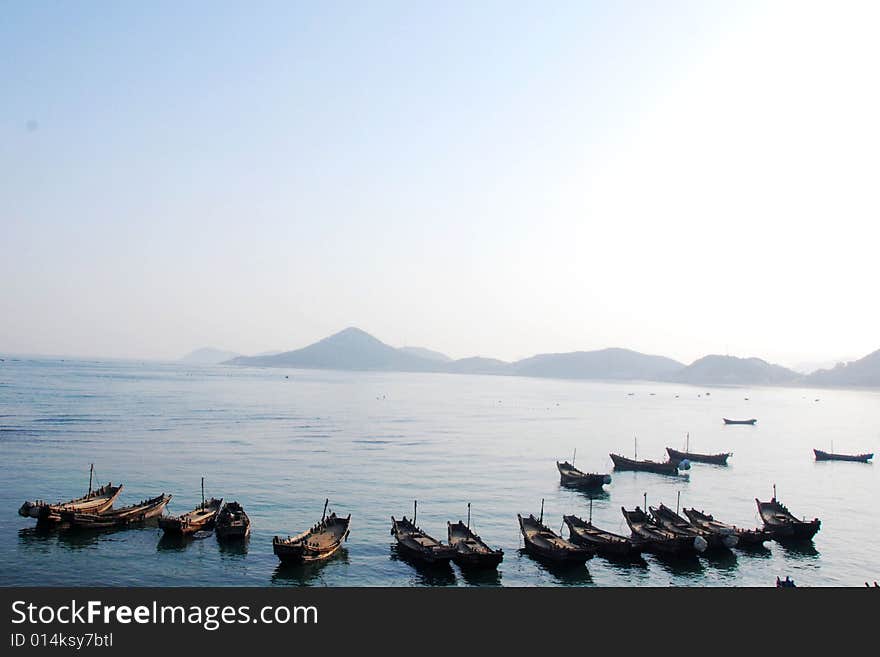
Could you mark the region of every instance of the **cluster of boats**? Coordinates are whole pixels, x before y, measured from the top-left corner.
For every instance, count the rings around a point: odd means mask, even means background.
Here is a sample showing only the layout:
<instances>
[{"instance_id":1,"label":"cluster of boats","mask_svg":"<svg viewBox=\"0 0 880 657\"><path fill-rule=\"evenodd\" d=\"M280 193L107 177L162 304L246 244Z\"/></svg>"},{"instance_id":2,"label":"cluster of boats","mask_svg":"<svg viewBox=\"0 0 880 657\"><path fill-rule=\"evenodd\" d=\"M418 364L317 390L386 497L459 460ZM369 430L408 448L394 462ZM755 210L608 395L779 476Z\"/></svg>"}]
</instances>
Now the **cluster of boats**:
<instances>
[{"instance_id":1,"label":"cluster of boats","mask_svg":"<svg viewBox=\"0 0 880 657\"><path fill-rule=\"evenodd\" d=\"M119 509L113 506L124 487L109 483L93 490L92 486L94 467L90 468L89 488L84 496L64 502L25 501L18 511L21 516L35 518L40 527L79 529L123 529L142 524L156 518L159 527L166 535L179 536L197 535L201 532L213 532L221 540L246 538L250 532L250 520L240 503L233 501L224 504L222 499L204 498L204 479L202 479L202 502L192 510L180 515L162 515L173 496L165 493Z\"/></svg>"},{"instance_id":2,"label":"cluster of boats","mask_svg":"<svg viewBox=\"0 0 880 657\"><path fill-rule=\"evenodd\" d=\"M768 502L756 501L763 528L745 529L717 520L711 515L694 508L682 509L684 516L662 504L657 507L649 507L647 512L637 506L631 510L621 507L621 512L631 532L631 536L624 536L596 527L592 522L573 515L563 515L563 521L570 532L567 540L543 524L543 499L540 516L518 517L525 548L528 553L538 558L555 562L583 563L597 554L609 558L637 558L644 552L662 555L688 556L700 554L709 550L757 547L768 541L810 540L820 528L820 521L816 519L809 521L795 517L785 506L776 500L775 496Z\"/></svg>"}]
</instances>

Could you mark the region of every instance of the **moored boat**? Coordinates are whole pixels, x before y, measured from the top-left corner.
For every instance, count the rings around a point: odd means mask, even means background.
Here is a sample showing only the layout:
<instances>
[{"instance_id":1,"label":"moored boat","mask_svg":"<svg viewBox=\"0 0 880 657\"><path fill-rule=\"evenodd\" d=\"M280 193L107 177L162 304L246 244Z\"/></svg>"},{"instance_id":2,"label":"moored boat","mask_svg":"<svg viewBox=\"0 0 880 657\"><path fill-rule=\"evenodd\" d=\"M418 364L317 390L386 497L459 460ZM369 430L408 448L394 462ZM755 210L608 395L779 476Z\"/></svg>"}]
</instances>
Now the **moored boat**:
<instances>
[{"instance_id":1,"label":"moored boat","mask_svg":"<svg viewBox=\"0 0 880 657\"><path fill-rule=\"evenodd\" d=\"M817 517L810 521L796 518L784 505L777 501L774 490L774 497L768 502L762 502L756 498L759 513L764 524L764 528L771 533L773 540L810 540L820 530L821 522Z\"/></svg>"},{"instance_id":2,"label":"moored boat","mask_svg":"<svg viewBox=\"0 0 880 657\"><path fill-rule=\"evenodd\" d=\"M755 548L762 547L764 542L772 539L772 533L763 528L747 529L740 528L736 528L736 533L738 540L737 547L743 549Z\"/></svg>"},{"instance_id":3,"label":"moored boat","mask_svg":"<svg viewBox=\"0 0 880 657\"><path fill-rule=\"evenodd\" d=\"M606 557L631 558L639 556L647 547L646 541L640 538L622 536L601 529L593 525L591 521L586 521L574 515L566 515L562 517L569 530L569 540L578 545L594 550L599 554Z\"/></svg>"},{"instance_id":4,"label":"moored boat","mask_svg":"<svg viewBox=\"0 0 880 657\"><path fill-rule=\"evenodd\" d=\"M239 503L235 501L231 501L224 504L216 519L215 528L216 537L220 540L226 540L243 539L248 537L250 533L251 523L250 518Z\"/></svg>"},{"instance_id":5,"label":"moored boat","mask_svg":"<svg viewBox=\"0 0 880 657\"><path fill-rule=\"evenodd\" d=\"M614 464L615 470L632 471L642 471L675 476L679 475L679 469L687 469L689 465L686 461L678 462L669 461L665 462L659 462L648 460L643 460L631 459L611 452L610 456Z\"/></svg>"},{"instance_id":6,"label":"moored boat","mask_svg":"<svg viewBox=\"0 0 880 657\"><path fill-rule=\"evenodd\" d=\"M543 500L541 518L536 518L531 514L527 517L518 514L518 520L526 551L530 555L539 559L560 563L575 565L584 563L593 556L596 550L585 548L563 538L555 533L543 524Z\"/></svg>"},{"instance_id":7,"label":"moored boat","mask_svg":"<svg viewBox=\"0 0 880 657\"><path fill-rule=\"evenodd\" d=\"M337 552L346 540L350 532L351 514L344 518L337 516L333 511L328 515L326 510L330 499L326 499L324 509L321 520L308 530L303 532L296 536L285 539L277 536L273 537L273 552L283 563L308 563L325 560Z\"/></svg>"},{"instance_id":8,"label":"moored boat","mask_svg":"<svg viewBox=\"0 0 880 657\"><path fill-rule=\"evenodd\" d=\"M611 483L611 475L602 473L586 473L576 468L565 460L564 462L557 462L557 467L560 474L560 481L563 485L588 490L597 491L602 490L603 485Z\"/></svg>"},{"instance_id":9,"label":"moored boat","mask_svg":"<svg viewBox=\"0 0 880 657\"><path fill-rule=\"evenodd\" d=\"M670 461L679 462L686 460L692 462L696 462L720 465L727 465L727 460L733 453L706 454L694 453L687 451L682 452L666 446Z\"/></svg>"},{"instance_id":10,"label":"moored boat","mask_svg":"<svg viewBox=\"0 0 880 657\"><path fill-rule=\"evenodd\" d=\"M713 516L692 508L683 508L682 511L692 525L703 532L709 543L710 547L724 547L731 548L736 546L739 542L739 530L735 526L715 520Z\"/></svg>"},{"instance_id":11,"label":"moored boat","mask_svg":"<svg viewBox=\"0 0 880 657\"><path fill-rule=\"evenodd\" d=\"M167 535L178 536L188 536L200 531L213 530L218 515L222 507L223 500L215 498L205 499L204 484L204 477L201 477L201 492L202 500L201 504L191 511L178 516L166 516L160 517L158 522L159 526Z\"/></svg>"},{"instance_id":12,"label":"moored boat","mask_svg":"<svg viewBox=\"0 0 880 657\"><path fill-rule=\"evenodd\" d=\"M461 522L453 523L448 522L448 545L455 550L454 562L463 568L496 568L503 558L503 550L490 548L470 527L470 503L468 509L468 524Z\"/></svg>"},{"instance_id":13,"label":"moored boat","mask_svg":"<svg viewBox=\"0 0 880 657\"><path fill-rule=\"evenodd\" d=\"M646 549L657 554L678 555L692 555L705 550L706 545L705 538L697 541L695 537L681 535L670 531L655 522L650 516L637 506L634 510L630 511L621 506L621 510L634 538L645 541Z\"/></svg>"},{"instance_id":14,"label":"moored boat","mask_svg":"<svg viewBox=\"0 0 880 657\"><path fill-rule=\"evenodd\" d=\"M96 489L92 489L94 467L91 463L90 468L88 491L84 496L64 502L48 503L41 500L23 502L18 511L19 515L37 519L39 524L54 524L61 521L60 512L63 509L85 513L98 514L110 509L123 488L122 484L115 486L111 482Z\"/></svg>"},{"instance_id":15,"label":"moored boat","mask_svg":"<svg viewBox=\"0 0 880 657\"><path fill-rule=\"evenodd\" d=\"M61 510L61 522L68 523L73 529L106 529L121 528L140 523L153 518L159 517L173 496L164 493L157 496L126 507L105 511L101 513L85 513L66 508Z\"/></svg>"},{"instance_id":16,"label":"moored boat","mask_svg":"<svg viewBox=\"0 0 880 657\"><path fill-rule=\"evenodd\" d=\"M455 548L443 543L422 531L415 523L417 516L417 502L414 502L414 511L413 520L409 520L404 516L399 521L392 516L392 525L391 534L396 538L399 554L429 564L448 564L456 554Z\"/></svg>"},{"instance_id":17,"label":"moored boat","mask_svg":"<svg viewBox=\"0 0 880 657\"><path fill-rule=\"evenodd\" d=\"M756 424L757 420L758 419L736 420L726 418L722 418L725 425L752 425Z\"/></svg>"},{"instance_id":18,"label":"moored boat","mask_svg":"<svg viewBox=\"0 0 880 657\"><path fill-rule=\"evenodd\" d=\"M649 507L649 510L655 522L666 530L683 537L689 537L693 539L695 549L699 552L704 552L710 545L709 539L704 531L694 526L676 512L667 507L661 503L658 507ZM735 536L733 541L735 544Z\"/></svg>"},{"instance_id":19,"label":"moored boat","mask_svg":"<svg viewBox=\"0 0 880 657\"><path fill-rule=\"evenodd\" d=\"M868 453L852 455L832 453L813 448L816 461L840 461L859 462L868 463L873 457L873 453Z\"/></svg>"},{"instance_id":20,"label":"moored boat","mask_svg":"<svg viewBox=\"0 0 880 657\"><path fill-rule=\"evenodd\" d=\"M164 516L159 518L158 525L166 534L175 535L191 535L198 531L213 529L218 514L222 505L222 499L210 498L202 503L191 511L178 516Z\"/></svg>"}]
</instances>

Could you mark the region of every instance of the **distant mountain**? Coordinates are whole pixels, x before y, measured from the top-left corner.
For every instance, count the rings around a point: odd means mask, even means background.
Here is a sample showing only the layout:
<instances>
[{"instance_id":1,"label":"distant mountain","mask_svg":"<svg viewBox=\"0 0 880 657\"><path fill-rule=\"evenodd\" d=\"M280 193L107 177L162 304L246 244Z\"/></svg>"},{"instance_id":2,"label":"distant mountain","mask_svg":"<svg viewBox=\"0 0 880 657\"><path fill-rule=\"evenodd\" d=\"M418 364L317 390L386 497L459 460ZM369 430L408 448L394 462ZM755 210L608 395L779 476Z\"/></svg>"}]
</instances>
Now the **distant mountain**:
<instances>
[{"instance_id":1,"label":"distant mountain","mask_svg":"<svg viewBox=\"0 0 880 657\"><path fill-rule=\"evenodd\" d=\"M470 374L513 375L513 367L511 363L492 358L478 357L471 357L469 358L459 359L447 364L443 367L442 371L453 373Z\"/></svg>"},{"instance_id":2,"label":"distant mountain","mask_svg":"<svg viewBox=\"0 0 880 657\"><path fill-rule=\"evenodd\" d=\"M709 355L700 359L669 377L670 381L693 384L761 385L791 383L802 377L798 373L778 365L772 364L758 358L739 358L731 356Z\"/></svg>"},{"instance_id":3,"label":"distant mountain","mask_svg":"<svg viewBox=\"0 0 880 657\"><path fill-rule=\"evenodd\" d=\"M583 379L611 379L654 380L663 379L684 368L684 364L669 358L644 354L626 349L610 348L597 351L548 354L541 354L515 362L512 366L513 373L522 376Z\"/></svg>"},{"instance_id":4,"label":"distant mountain","mask_svg":"<svg viewBox=\"0 0 880 657\"><path fill-rule=\"evenodd\" d=\"M880 349L860 359L849 363L839 363L835 368L819 370L806 377L804 381L810 385L827 386L864 386L869 387L880 386Z\"/></svg>"},{"instance_id":5,"label":"distant mountain","mask_svg":"<svg viewBox=\"0 0 880 657\"><path fill-rule=\"evenodd\" d=\"M242 356L228 360L227 364L239 365L323 369L398 371L436 371L439 367L437 362L402 351L384 343L358 328L351 327L299 350L289 351L274 355L246 357Z\"/></svg>"},{"instance_id":6,"label":"distant mountain","mask_svg":"<svg viewBox=\"0 0 880 657\"><path fill-rule=\"evenodd\" d=\"M394 348L357 328L351 327L301 349L250 356L238 356L213 349L200 349L187 356L184 362L213 363L222 362L232 365L368 371L443 372L447 373L503 375L566 379L627 380L667 381L698 385L773 385L800 384L838 386L880 386L880 350L849 364L818 371L806 377L794 371L758 358L742 358L718 355L705 356L687 366L672 359L619 348L538 355L511 363L492 358L476 357L453 360L439 352L419 347Z\"/></svg>"},{"instance_id":7,"label":"distant mountain","mask_svg":"<svg viewBox=\"0 0 880 657\"><path fill-rule=\"evenodd\" d=\"M453 361L453 359L446 355L440 352L421 347L405 346L399 348L399 351L423 358L429 360L448 363Z\"/></svg>"},{"instance_id":8,"label":"distant mountain","mask_svg":"<svg viewBox=\"0 0 880 657\"><path fill-rule=\"evenodd\" d=\"M222 363L238 356L239 354L232 352L217 349L209 347L196 349L180 359L179 362L191 364L199 364L206 365Z\"/></svg>"}]
</instances>

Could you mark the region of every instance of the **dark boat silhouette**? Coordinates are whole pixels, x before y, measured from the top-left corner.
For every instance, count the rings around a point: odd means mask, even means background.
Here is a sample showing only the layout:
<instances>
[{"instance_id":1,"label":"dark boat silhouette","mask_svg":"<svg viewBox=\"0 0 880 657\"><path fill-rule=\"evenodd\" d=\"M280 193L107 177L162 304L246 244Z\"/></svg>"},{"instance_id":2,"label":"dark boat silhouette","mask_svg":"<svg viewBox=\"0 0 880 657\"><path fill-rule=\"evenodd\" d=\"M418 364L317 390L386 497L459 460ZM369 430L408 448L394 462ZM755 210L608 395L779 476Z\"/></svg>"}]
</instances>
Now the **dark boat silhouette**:
<instances>
[{"instance_id":1,"label":"dark boat silhouette","mask_svg":"<svg viewBox=\"0 0 880 657\"><path fill-rule=\"evenodd\" d=\"M540 518L536 518L531 513L527 518L519 514L517 516L526 552L532 556L539 559L557 563L576 564L582 564L592 557L595 551L575 544L558 535L543 524L543 513L544 499L542 501Z\"/></svg>"},{"instance_id":2,"label":"dark boat silhouette","mask_svg":"<svg viewBox=\"0 0 880 657\"><path fill-rule=\"evenodd\" d=\"M621 506L621 510L634 538L645 542L647 551L669 555L693 555L705 550L706 540L701 538L698 542L694 536L686 536L672 532L658 524L638 506L630 512Z\"/></svg>"},{"instance_id":3,"label":"dark boat silhouette","mask_svg":"<svg viewBox=\"0 0 880 657\"><path fill-rule=\"evenodd\" d=\"M659 462L648 460L643 460L631 459L611 452L610 456L614 464L615 470L628 471L641 471L674 476L679 475L679 468L687 469L689 464L681 461L673 462L674 461Z\"/></svg>"},{"instance_id":4,"label":"dark boat silhouette","mask_svg":"<svg viewBox=\"0 0 880 657\"><path fill-rule=\"evenodd\" d=\"M740 420L734 420L726 418L722 418L725 425L752 425L756 424L757 420L756 419Z\"/></svg>"},{"instance_id":5,"label":"dark boat silhouette","mask_svg":"<svg viewBox=\"0 0 880 657\"><path fill-rule=\"evenodd\" d=\"M602 490L603 485L611 483L611 476L608 474L584 473L565 460L564 462L557 462L557 467L560 474L560 480L563 485L586 490Z\"/></svg>"},{"instance_id":6,"label":"dark boat silhouette","mask_svg":"<svg viewBox=\"0 0 880 657\"><path fill-rule=\"evenodd\" d=\"M756 498L758 509L766 530L770 532L773 538L777 540L791 539L796 540L810 540L820 530L821 522L817 517L810 521L796 518L784 505L777 501L774 491L774 497L768 502L762 502Z\"/></svg>"},{"instance_id":7,"label":"dark boat silhouette","mask_svg":"<svg viewBox=\"0 0 880 657\"><path fill-rule=\"evenodd\" d=\"M861 462L866 463L873 458L873 453L867 453L854 455L838 454L824 451L814 448L815 460L818 461L838 461Z\"/></svg>"},{"instance_id":8,"label":"dark boat silhouette","mask_svg":"<svg viewBox=\"0 0 880 657\"><path fill-rule=\"evenodd\" d=\"M392 517L392 527L391 532L397 541L398 550L401 555L429 564L448 564L456 555L456 550L422 531L415 523L417 516L417 502L414 502L414 514L412 522L405 517L399 520Z\"/></svg>"},{"instance_id":9,"label":"dark boat silhouette","mask_svg":"<svg viewBox=\"0 0 880 657\"><path fill-rule=\"evenodd\" d=\"M566 515L562 517L569 530L569 540L578 545L594 550L599 554L606 557L631 558L637 557L648 547L643 539L632 537L626 537L603 530L593 525L591 521L586 521L574 515Z\"/></svg>"},{"instance_id":10,"label":"dark boat silhouette","mask_svg":"<svg viewBox=\"0 0 880 657\"><path fill-rule=\"evenodd\" d=\"M697 462L720 465L727 465L727 460L733 453L706 454L694 453L686 451L684 452L668 447L666 449L669 455L670 461L676 461L680 462L686 460L693 462Z\"/></svg>"}]
</instances>

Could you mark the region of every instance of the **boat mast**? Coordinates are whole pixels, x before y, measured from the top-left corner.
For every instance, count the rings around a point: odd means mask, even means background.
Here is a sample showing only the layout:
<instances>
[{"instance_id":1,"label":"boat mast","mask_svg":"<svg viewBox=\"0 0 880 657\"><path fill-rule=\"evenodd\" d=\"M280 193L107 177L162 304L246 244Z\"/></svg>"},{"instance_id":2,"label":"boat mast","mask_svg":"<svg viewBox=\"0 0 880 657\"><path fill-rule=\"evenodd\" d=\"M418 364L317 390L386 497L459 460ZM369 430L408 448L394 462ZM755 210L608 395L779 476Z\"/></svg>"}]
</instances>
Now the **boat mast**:
<instances>
[{"instance_id":1,"label":"boat mast","mask_svg":"<svg viewBox=\"0 0 880 657\"><path fill-rule=\"evenodd\" d=\"M576 449L575 447L573 454L571 465L574 466L575 463ZM832 450L833 452L833 447Z\"/></svg>"},{"instance_id":2,"label":"boat mast","mask_svg":"<svg viewBox=\"0 0 880 657\"><path fill-rule=\"evenodd\" d=\"M93 477L93 471L94 467L93 463L91 464L90 465L90 470L89 483L87 496L90 496L92 491Z\"/></svg>"},{"instance_id":3,"label":"boat mast","mask_svg":"<svg viewBox=\"0 0 880 657\"><path fill-rule=\"evenodd\" d=\"M322 514L322 522L325 520L327 508L329 502L329 498L326 498L324 508Z\"/></svg>"},{"instance_id":4,"label":"boat mast","mask_svg":"<svg viewBox=\"0 0 880 657\"><path fill-rule=\"evenodd\" d=\"M634 436L634 459L637 460L637 438L638 437Z\"/></svg>"},{"instance_id":5,"label":"boat mast","mask_svg":"<svg viewBox=\"0 0 880 657\"><path fill-rule=\"evenodd\" d=\"M688 453L689 453L689 431L686 435L686 448L685 452Z\"/></svg>"},{"instance_id":6,"label":"boat mast","mask_svg":"<svg viewBox=\"0 0 880 657\"><path fill-rule=\"evenodd\" d=\"M205 506L204 482L204 478L202 475L201 480L201 493L202 501L201 505L203 509Z\"/></svg>"},{"instance_id":7,"label":"boat mast","mask_svg":"<svg viewBox=\"0 0 880 657\"><path fill-rule=\"evenodd\" d=\"M539 521L540 524L543 524L544 501L544 498L542 498L541 507L541 509Z\"/></svg>"},{"instance_id":8,"label":"boat mast","mask_svg":"<svg viewBox=\"0 0 880 657\"><path fill-rule=\"evenodd\" d=\"M774 482L773 487L773 501L777 500L776 499L776 485Z\"/></svg>"},{"instance_id":9,"label":"boat mast","mask_svg":"<svg viewBox=\"0 0 880 657\"><path fill-rule=\"evenodd\" d=\"M468 510L467 521L467 528L469 529L470 524L471 520L471 503L469 502L467 506Z\"/></svg>"},{"instance_id":10,"label":"boat mast","mask_svg":"<svg viewBox=\"0 0 880 657\"><path fill-rule=\"evenodd\" d=\"M416 525L417 511L417 500L414 500L413 525L415 526Z\"/></svg>"},{"instance_id":11,"label":"boat mast","mask_svg":"<svg viewBox=\"0 0 880 657\"><path fill-rule=\"evenodd\" d=\"M676 514L680 513L679 512L680 502L680 489L677 493L677 499Z\"/></svg>"},{"instance_id":12,"label":"boat mast","mask_svg":"<svg viewBox=\"0 0 880 657\"><path fill-rule=\"evenodd\" d=\"M644 512L647 513L647 492L645 492L643 493L644 505Z\"/></svg>"},{"instance_id":13,"label":"boat mast","mask_svg":"<svg viewBox=\"0 0 880 657\"><path fill-rule=\"evenodd\" d=\"M593 499L591 495L590 497L589 517L589 521L591 524L592 520L593 504Z\"/></svg>"}]
</instances>

